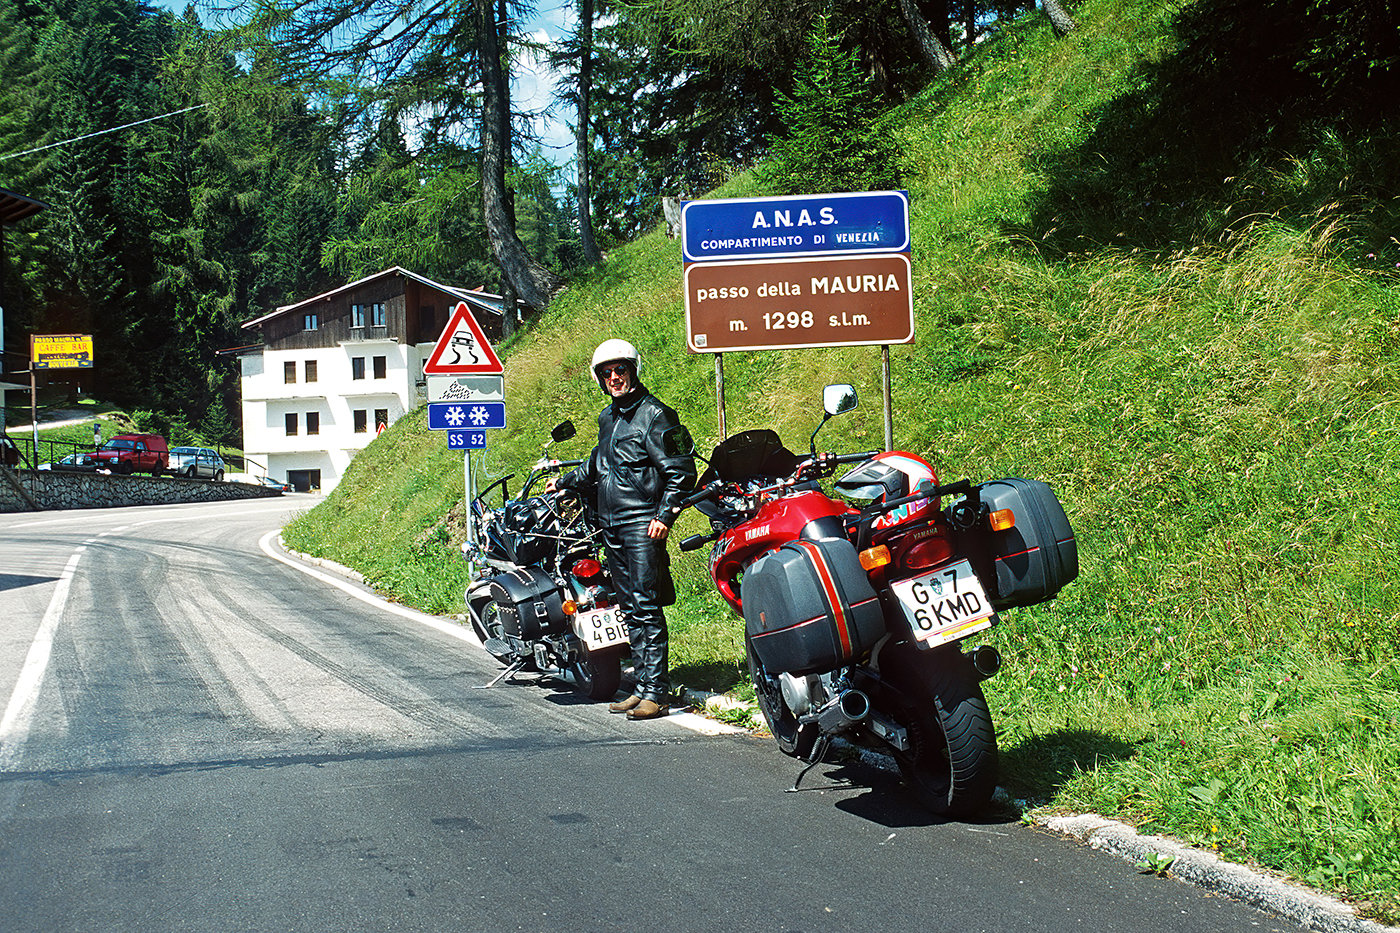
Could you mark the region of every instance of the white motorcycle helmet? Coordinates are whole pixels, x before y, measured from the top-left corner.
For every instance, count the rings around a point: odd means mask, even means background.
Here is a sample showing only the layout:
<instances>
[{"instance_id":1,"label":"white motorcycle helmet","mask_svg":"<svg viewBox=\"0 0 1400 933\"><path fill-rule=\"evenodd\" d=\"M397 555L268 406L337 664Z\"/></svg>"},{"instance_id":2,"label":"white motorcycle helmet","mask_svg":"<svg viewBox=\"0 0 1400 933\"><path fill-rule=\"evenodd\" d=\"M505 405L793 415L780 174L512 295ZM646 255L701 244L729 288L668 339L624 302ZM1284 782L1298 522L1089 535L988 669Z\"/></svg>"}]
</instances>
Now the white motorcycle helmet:
<instances>
[{"instance_id":1,"label":"white motorcycle helmet","mask_svg":"<svg viewBox=\"0 0 1400 933\"><path fill-rule=\"evenodd\" d=\"M598 371L600 366L605 363L621 361L630 364L635 381L640 379L640 357L638 351L630 342L616 338L604 340L595 350L592 357L591 368L600 387L606 389L604 380Z\"/></svg>"}]
</instances>

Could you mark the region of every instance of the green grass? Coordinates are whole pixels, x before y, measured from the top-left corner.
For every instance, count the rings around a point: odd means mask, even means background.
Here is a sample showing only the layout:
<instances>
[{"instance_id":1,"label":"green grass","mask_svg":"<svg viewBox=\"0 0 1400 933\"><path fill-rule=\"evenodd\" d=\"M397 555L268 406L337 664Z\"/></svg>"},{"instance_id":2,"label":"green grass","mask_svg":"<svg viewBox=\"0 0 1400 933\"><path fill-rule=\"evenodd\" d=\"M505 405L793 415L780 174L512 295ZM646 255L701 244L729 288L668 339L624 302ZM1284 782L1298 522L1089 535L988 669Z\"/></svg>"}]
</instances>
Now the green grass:
<instances>
[{"instance_id":1,"label":"green grass","mask_svg":"<svg viewBox=\"0 0 1400 933\"><path fill-rule=\"evenodd\" d=\"M1171 45L1173 2L1088 0L1075 8L1081 30L1058 42L1039 18L1011 28L900 111L915 248L916 343L892 350L896 446L929 456L945 478L1032 475L1055 485L1079 534L1082 575L1054 603L1008 613L989 639L1006 655L1004 671L987 683L1011 794L1046 809L1093 809L1307 881L1391 922L1400 921L1400 606L1400 493L1400 303L1384 195L1391 137L1315 133L1310 149L1248 152L1162 209L1139 198L1151 177L1094 174L1094 164L1132 165L1131 145L1195 170L1199 153L1105 129L1135 118ZM581 436L554 449L582 456L602 397L587 375L589 353L602 336L625 336L642 348L644 381L679 410L704 450L716 441L713 358L684 351L679 246L657 232L611 254L505 348L511 431L495 434L485 460L487 478L524 470L556 421L572 416ZM286 530L291 544L356 566L387 594L435 613L461 613L461 463L414 412L356 457L344 481L324 504ZM865 450L882 442L878 349L731 354L725 360L729 430L768 425L799 446L817 421L823 383L854 381L863 406L824 428L823 447ZM672 612L674 679L691 687L743 692L740 626L709 586L702 552L674 557L681 600ZM717 196L760 195L750 175L740 175ZM693 513L676 529L682 535L701 528Z\"/></svg>"}]
</instances>

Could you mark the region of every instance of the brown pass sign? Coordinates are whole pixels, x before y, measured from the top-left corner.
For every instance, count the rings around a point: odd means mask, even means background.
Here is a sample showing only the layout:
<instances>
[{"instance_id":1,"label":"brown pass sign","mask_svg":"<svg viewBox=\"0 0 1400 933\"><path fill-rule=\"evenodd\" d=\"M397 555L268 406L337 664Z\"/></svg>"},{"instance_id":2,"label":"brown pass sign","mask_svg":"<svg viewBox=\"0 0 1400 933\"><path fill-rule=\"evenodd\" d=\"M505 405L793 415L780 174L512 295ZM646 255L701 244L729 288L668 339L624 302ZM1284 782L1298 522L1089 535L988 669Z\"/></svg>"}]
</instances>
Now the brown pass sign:
<instances>
[{"instance_id":1,"label":"brown pass sign","mask_svg":"<svg viewBox=\"0 0 1400 933\"><path fill-rule=\"evenodd\" d=\"M914 335L910 261L907 253L692 263L684 271L685 305L689 349L700 353L913 342Z\"/></svg>"}]
</instances>

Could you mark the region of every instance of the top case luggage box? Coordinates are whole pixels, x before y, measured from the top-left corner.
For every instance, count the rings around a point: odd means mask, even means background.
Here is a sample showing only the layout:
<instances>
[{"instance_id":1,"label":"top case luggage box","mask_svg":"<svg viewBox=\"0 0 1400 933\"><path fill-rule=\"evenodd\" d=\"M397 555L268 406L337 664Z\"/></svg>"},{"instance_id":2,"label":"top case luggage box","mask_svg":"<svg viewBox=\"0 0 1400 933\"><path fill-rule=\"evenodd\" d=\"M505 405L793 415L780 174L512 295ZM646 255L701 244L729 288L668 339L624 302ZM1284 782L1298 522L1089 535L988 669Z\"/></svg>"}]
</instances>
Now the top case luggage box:
<instances>
[{"instance_id":1,"label":"top case luggage box","mask_svg":"<svg viewBox=\"0 0 1400 933\"><path fill-rule=\"evenodd\" d=\"M994 608L1001 609L1028 606L1051 599L1078 574L1077 547L1073 531L1062 506L1049 485L1043 482L1018 478L1005 478L987 482L978 487L978 494L987 511L1010 509L1015 517L1015 526L1005 531L993 531L980 521L975 528L960 535L960 539L976 572L988 591Z\"/></svg>"},{"instance_id":2,"label":"top case luggage box","mask_svg":"<svg viewBox=\"0 0 1400 933\"><path fill-rule=\"evenodd\" d=\"M886 631L881 605L858 558L854 545L846 539L826 539L818 541L794 540L760 557L746 570L741 587L742 605L751 648L768 673L817 674L831 671L866 653Z\"/></svg>"}]
</instances>

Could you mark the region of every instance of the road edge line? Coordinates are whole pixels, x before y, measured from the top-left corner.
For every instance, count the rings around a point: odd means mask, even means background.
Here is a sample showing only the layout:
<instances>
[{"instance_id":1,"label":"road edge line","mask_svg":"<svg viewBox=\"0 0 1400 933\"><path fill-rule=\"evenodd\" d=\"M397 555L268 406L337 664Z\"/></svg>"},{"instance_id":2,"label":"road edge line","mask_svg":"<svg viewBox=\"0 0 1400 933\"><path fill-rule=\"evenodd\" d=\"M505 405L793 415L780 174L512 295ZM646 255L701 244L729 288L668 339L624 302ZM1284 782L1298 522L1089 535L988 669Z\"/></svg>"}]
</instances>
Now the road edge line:
<instances>
[{"instance_id":1,"label":"road edge line","mask_svg":"<svg viewBox=\"0 0 1400 933\"><path fill-rule=\"evenodd\" d=\"M7 770L13 766L28 736L39 691L45 676L58 623L64 612L78 562L87 548L85 544L76 548L69 558L59 576L48 606L36 631L13 691L0 721L0 770Z\"/></svg>"}]
</instances>

